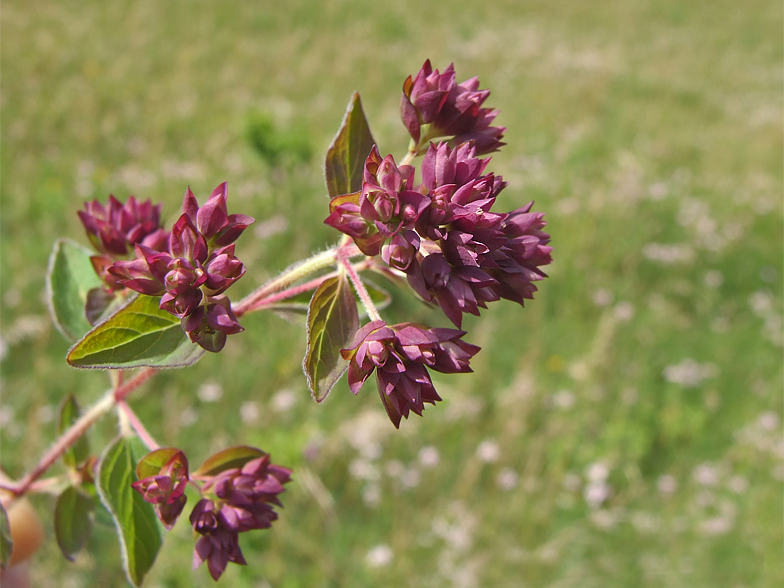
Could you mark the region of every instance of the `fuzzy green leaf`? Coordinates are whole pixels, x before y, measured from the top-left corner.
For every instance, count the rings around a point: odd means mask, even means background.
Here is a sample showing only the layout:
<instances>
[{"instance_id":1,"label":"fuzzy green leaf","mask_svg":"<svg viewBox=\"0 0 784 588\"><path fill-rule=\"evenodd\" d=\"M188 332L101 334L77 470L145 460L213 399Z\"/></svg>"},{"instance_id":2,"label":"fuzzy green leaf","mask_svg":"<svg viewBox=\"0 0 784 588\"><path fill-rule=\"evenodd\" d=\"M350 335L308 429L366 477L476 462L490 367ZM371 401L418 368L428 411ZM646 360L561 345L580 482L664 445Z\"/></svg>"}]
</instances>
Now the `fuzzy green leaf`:
<instances>
[{"instance_id":1,"label":"fuzzy green leaf","mask_svg":"<svg viewBox=\"0 0 784 588\"><path fill-rule=\"evenodd\" d=\"M94 504L93 499L75 487L69 486L57 499L54 516L54 526L57 542L64 556L72 562L75 558L76 554L84 547L92 533Z\"/></svg>"},{"instance_id":2,"label":"fuzzy green leaf","mask_svg":"<svg viewBox=\"0 0 784 588\"><path fill-rule=\"evenodd\" d=\"M92 328L85 315L85 309L88 293L91 289L100 287L102 282L96 273L90 260L91 251L68 239L59 239L55 244L49 262L47 277L47 297L53 322L66 339L74 342Z\"/></svg>"},{"instance_id":3,"label":"fuzzy green leaf","mask_svg":"<svg viewBox=\"0 0 784 588\"><path fill-rule=\"evenodd\" d=\"M327 151L325 164L326 182L329 196L333 198L341 195L359 191L362 187L364 163L375 142L373 138L361 104L359 93L355 92L350 100L346 113L336 136Z\"/></svg>"},{"instance_id":4,"label":"fuzzy green leaf","mask_svg":"<svg viewBox=\"0 0 784 588\"><path fill-rule=\"evenodd\" d=\"M10 526L8 516L4 506L0 503L0 568L5 569L10 560L13 549L13 543L10 530Z\"/></svg>"},{"instance_id":5,"label":"fuzzy green leaf","mask_svg":"<svg viewBox=\"0 0 784 588\"><path fill-rule=\"evenodd\" d=\"M202 356L205 350L191 342L183 330L179 319L159 308L160 298L140 294L104 322L94 328L72 347L66 358L69 364L79 368L124 369L144 366L162 368L180 367L192 364Z\"/></svg>"},{"instance_id":6,"label":"fuzzy green leaf","mask_svg":"<svg viewBox=\"0 0 784 588\"><path fill-rule=\"evenodd\" d=\"M153 564L162 543L162 532L152 504L145 502L141 494L131 488L131 484L137 480L135 472L136 463L144 456L146 450L138 438L127 438L121 436L112 443L104 453L100 461L96 480L100 498L103 503L112 514L120 540L126 574L130 582L138 587Z\"/></svg>"},{"instance_id":7,"label":"fuzzy green leaf","mask_svg":"<svg viewBox=\"0 0 784 588\"><path fill-rule=\"evenodd\" d=\"M80 415L80 409L73 395L71 393L63 399L58 412L57 427L57 433L60 437L71 425L77 421ZM89 443L86 436L82 435L78 440L63 453L63 461L72 469L89 457Z\"/></svg>"},{"instance_id":8,"label":"fuzzy green leaf","mask_svg":"<svg viewBox=\"0 0 784 588\"><path fill-rule=\"evenodd\" d=\"M236 468L241 468L247 463L252 460L266 455L265 451L249 446L242 445L229 448L219 452L207 459L193 475L196 476L214 476L229 469Z\"/></svg>"},{"instance_id":9,"label":"fuzzy green leaf","mask_svg":"<svg viewBox=\"0 0 784 588\"><path fill-rule=\"evenodd\" d=\"M349 346L359 326L359 318L356 300L346 275L342 274L324 281L314 293L310 303L307 319L307 346L303 367L313 397L318 403L323 401L348 367L348 361L342 358L340 350Z\"/></svg>"}]
</instances>

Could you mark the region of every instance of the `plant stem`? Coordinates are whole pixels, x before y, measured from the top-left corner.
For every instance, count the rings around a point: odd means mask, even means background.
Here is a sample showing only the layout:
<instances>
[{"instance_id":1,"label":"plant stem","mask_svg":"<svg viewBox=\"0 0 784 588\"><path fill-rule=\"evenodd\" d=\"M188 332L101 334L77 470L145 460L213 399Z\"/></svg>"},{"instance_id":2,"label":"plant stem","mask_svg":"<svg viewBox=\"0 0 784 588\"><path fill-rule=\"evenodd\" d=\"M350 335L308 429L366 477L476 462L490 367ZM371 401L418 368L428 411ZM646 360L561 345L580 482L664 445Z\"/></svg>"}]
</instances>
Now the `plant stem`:
<instances>
[{"instance_id":1,"label":"plant stem","mask_svg":"<svg viewBox=\"0 0 784 588\"><path fill-rule=\"evenodd\" d=\"M331 248L297 264L286 270L276 278L265 284L231 307L238 318L244 314L258 309L262 306L261 302L276 293L287 288L296 282L316 272L335 264L339 254L350 258L362 253L351 243L343 243L339 246Z\"/></svg>"},{"instance_id":2,"label":"plant stem","mask_svg":"<svg viewBox=\"0 0 784 588\"><path fill-rule=\"evenodd\" d=\"M321 276L303 284L291 287L258 300L251 306L245 309L245 313L247 313L263 309L279 302L317 288L326 280L335 276L339 273L336 271ZM370 261L366 260L354 264L355 271L362 271L367 269L371 266Z\"/></svg>"},{"instance_id":3,"label":"plant stem","mask_svg":"<svg viewBox=\"0 0 784 588\"><path fill-rule=\"evenodd\" d=\"M96 422L113 408L117 403L122 401L133 391L153 376L157 370L150 368L144 368L131 379L115 388L108 391L57 439L54 444L39 460L35 467L26 474L19 482L6 487L17 499L35 487L34 483L59 459L66 449L72 445ZM119 377L115 380L120 383L123 379Z\"/></svg>"},{"instance_id":4,"label":"plant stem","mask_svg":"<svg viewBox=\"0 0 784 588\"><path fill-rule=\"evenodd\" d=\"M348 258L339 254L339 260L345 269L361 301L367 312L369 318L373 321L381 320L380 314L373 303L365 287L355 269Z\"/></svg>"},{"instance_id":5,"label":"plant stem","mask_svg":"<svg viewBox=\"0 0 784 588\"><path fill-rule=\"evenodd\" d=\"M146 429L141 421L128 404L124 401L119 401L117 405L120 412L124 414L133 430L136 432L139 437L151 451L157 450L161 447L154 439Z\"/></svg>"},{"instance_id":6,"label":"plant stem","mask_svg":"<svg viewBox=\"0 0 784 588\"><path fill-rule=\"evenodd\" d=\"M253 308L256 302L274 293L284 289L295 282L331 265L335 262L338 248L331 248L293 266L285 271L276 278L268 282L234 305L232 309L238 318Z\"/></svg>"},{"instance_id":7,"label":"plant stem","mask_svg":"<svg viewBox=\"0 0 784 588\"><path fill-rule=\"evenodd\" d=\"M58 460L65 450L78 440L97 420L111 410L115 403L115 390L109 390L62 435L55 443L41 458L34 468L29 472L16 484L9 488L17 498L25 494L31 487L35 481L39 478Z\"/></svg>"},{"instance_id":8,"label":"plant stem","mask_svg":"<svg viewBox=\"0 0 784 588\"><path fill-rule=\"evenodd\" d=\"M158 371L154 368L147 367L138 372L134 377L117 387L114 391L114 398L116 402L124 401L127 396L142 384L151 378Z\"/></svg>"}]
</instances>

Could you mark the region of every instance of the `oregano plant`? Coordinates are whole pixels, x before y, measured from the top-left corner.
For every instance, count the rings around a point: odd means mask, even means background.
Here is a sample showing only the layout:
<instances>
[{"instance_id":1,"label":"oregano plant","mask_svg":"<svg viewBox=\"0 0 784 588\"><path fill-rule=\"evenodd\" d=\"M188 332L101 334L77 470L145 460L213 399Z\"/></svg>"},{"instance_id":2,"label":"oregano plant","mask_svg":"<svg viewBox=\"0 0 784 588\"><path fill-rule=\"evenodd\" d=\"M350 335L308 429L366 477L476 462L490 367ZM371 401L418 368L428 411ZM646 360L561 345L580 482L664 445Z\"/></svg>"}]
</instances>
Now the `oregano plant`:
<instances>
[{"instance_id":1,"label":"oregano plant","mask_svg":"<svg viewBox=\"0 0 784 588\"><path fill-rule=\"evenodd\" d=\"M54 504L54 530L62 554L71 561L89 540L98 500L115 522L128 582L139 587L153 564L167 533L185 515L195 534L193 566L204 564L217 581L230 563L247 565L238 538L243 533L271 528L286 485L295 474L259 448L243 445L226 448L194 468L188 458L188 447L159 447L129 404L131 394L161 370L194 364L207 352L218 353L242 330L243 315L264 310L307 311L303 370L314 401L322 402L345 373L352 394L372 388L371 376L392 427L440 401L429 370L447 374L470 373L470 361L480 350L461 328L464 314L478 315L489 303L504 299L521 304L532 297L552 257L542 213L531 211L532 204L505 213L496 203L507 183L487 169L491 159L480 157L501 148L505 127L492 126L498 111L482 107L490 92L480 89L477 77L458 84L452 64L441 73L427 61L416 75L405 79L400 102L401 119L412 139L399 162L375 143L358 94L353 95L338 133L326 153L325 172L329 201L324 203L325 222L341 234L336 245L296 264L240 300L231 300L231 286L246 275L240 238L255 219L229 210L229 186L222 182L202 201L187 187L180 214L171 227L162 225L162 206L149 200L89 202L78 212L90 247L68 239L55 241L48 272L49 307L57 329L72 343L65 360L72 368L107 370L112 386L94 405L83 410L74 394L63 399L56 422L58 440L24 477L1 485L7 496L0 517L0 559L4 568L14 562L14 529L9 527L6 507L27 494L50 486L45 474L58 461L68 469L68 481ZM388 324L380 314L387 296L365 279L370 272L409 286L412 294L439 309L449 327L412 323ZM121 434L106 447L94 450L87 441L92 424L113 411L119 417ZM189 505L185 491L190 485L200 497Z\"/></svg>"}]
</instances>

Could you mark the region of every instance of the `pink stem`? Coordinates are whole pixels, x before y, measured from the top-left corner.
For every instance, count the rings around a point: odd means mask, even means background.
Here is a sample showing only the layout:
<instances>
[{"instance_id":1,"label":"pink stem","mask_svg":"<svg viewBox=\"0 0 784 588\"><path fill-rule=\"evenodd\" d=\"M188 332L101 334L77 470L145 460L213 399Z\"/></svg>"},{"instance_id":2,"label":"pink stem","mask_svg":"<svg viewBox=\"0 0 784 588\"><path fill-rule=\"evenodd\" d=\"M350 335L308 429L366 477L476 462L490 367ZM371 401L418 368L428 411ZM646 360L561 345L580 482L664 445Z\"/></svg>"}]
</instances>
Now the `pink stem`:
<instances>
[{"instance_id":1,"label":"pink stem","mask_svg":"<svg viewBox=\"0 0 784 588\"><path fill-rule=\"evenodd\" d=\"M5 486L15 497L19 497L30 491L34 484L61 456L74 443L98 420L118 403L122 401L133 391L153 376L157 371L152 368L145 368L125 383L118 386L106 394L57 439L54 444L40 459L36 466L31 470L17 483ZM121 376L118 381L122 380Z\"/></svg>"},{"instance_id":2,"label":"pink stem","mask_svg":"<svg viewBox=\"0 0 784 588\"><path fill-rule=\"evenodd\" d=\"M355 269L348 257L345 257L338 251L338 258L344 267L359 297L367 312L369 318L373 321L382 320L366 289Z\"/></svg>"},{"instance_id":3,"label":"pink stem","mask_svg":"<svg viewBox=\"0 0 784 588\"><path fill-rule=\"evenodd\" d=\"M338 272L331 272L300 285L292 287L260 299L244 309L245 313L259 310L272 305L281 301L298 295L304 292L317 289L325 280L336 276ZM357 271L362 271L370 267L370 262L366 260L353 265Z\"/></svg>"},{"instance_id":4,"label":"pink stem","mask_svg":"<svg viewBox=\"0 0 784 588\"><path fill-rule=\"evenodd\" d=\"M125 383L118 386L114 392L114 399L118 402L124 401L127 396L142 384L151 378L155 374L157 369L148 367L143 369L132 378Z\"/></svg>"},{"instance_id":5,"label":"pink stem","mask_svg":"<svg viewBox=\"0 0 784 588\"><path fill-rule=\"evenodd\" d=\"M118 407L126 416L131 425L131 426L148 448L152 451L159 449L161 447L154 439L146 429L138 417L128 404L123 401L118 401Z\"/></svg>"}]
</instances>

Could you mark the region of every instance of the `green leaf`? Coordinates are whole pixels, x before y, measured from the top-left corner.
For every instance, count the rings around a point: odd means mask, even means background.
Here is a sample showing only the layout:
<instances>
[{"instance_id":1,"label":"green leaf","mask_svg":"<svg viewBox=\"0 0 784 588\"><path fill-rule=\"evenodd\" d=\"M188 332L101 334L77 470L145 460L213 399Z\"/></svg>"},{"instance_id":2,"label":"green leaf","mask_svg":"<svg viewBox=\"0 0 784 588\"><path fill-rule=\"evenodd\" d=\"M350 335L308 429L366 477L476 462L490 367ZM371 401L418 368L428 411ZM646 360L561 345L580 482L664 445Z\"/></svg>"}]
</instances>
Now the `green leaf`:
<instances>
[{"instance_id":1,"label":"green leaf","mask_svg":"<svg viewBox=\"0 0 784 588\"><path fill-rule=\"evenodd\" d=\"M47 276L47 295L51 316L56 327L68 340L75 341L92 328L85 315L85 308L88 292L102 284L90 261L91 251L68 239L61 239L56 241L50 258Z\"/></svg>"},{"instance_id":2,"label":"green leaf","mask_svg":"<svg viewBox=\"0 0 784 588\"><path fill-rule=\"evenodd\" d=\"M241 468L247 463L252 460L267 455L264 451L250 446L242 445L238 445L219 452L207 459L193 475L196 476L214 476L229 469L236 468Z\"/></svg>"},{"instance_id":3,"label":"green leaf","mask_svg":"<svg viewBox=\"0 0 784 588\"><path fill-rule=\"evenodd\" d=\"M10 560L13 549L13 543L10 530L10 526L8 516L4 506L0 502L0 567L4 569Z\"/></svg>"},{"instance_id":4,"label":"green leaf","mask_svg":"<svg viewBox=\"0 0 784 588\"><path fill-rule=\"evenodd\" d=\"M342 358L340 350L349 346L359 326L359 318L356 301L351 287L344 273L324 281L313 294L307 316L307 350L302 364L312 395L317 402L323 401L348 367L348 361Z\"/></svg>"},{"instance_id":5,"label":"green leaf","mask_svg":"<svg viewBox=\"0 0 784 588\"><path fill-rule=\"evenodd\" d=\"M127 577L134 586L139 586L153 564L162 543L162 532L152 504L145 502L141 494L131 488L131 484L136 480L135 465L147 451L137 437L127 438L121 436L112 443L104 453L99 464L97 476L97 486L101 500L111 513L117 528Z\"/></svg>"},{"instance_id":6,"label":"green leaf","mask_svg":"<svg viewBox=\"0 0 784 588\"><path fill-rule=\"evenodd\" d=\"M57 427L57 433L60 437L71 425L77 421L80 415L80 409L73 395L71 393L63 399L58 412ZM89 443L86 436L82 435L76 442L63 453L63 460L71 469L75 469L77 465L85 460L89 457Z\"/></svg>"},{"instance_id":7,"label":"green leaf","mask_svg":"<svg viewBox=\"0 0 784 588\"><path fill-rule=\"evenodd\" d=\"M341 125L335 138L327 151L325 164L326 182L329 196L333 198L337 196L359 191L362 187L364 163L375 142L363 111L359 94L355 92L352 97Z\"/></svg>"},{"instance_id":8,"label":"green leaf","mask_svg":"<svg viewBox=\"0 0 784 588\"><path fill-rule=\"evenodd\" d=\"M160 298L140 294L104 322L94 328L72 347L66 358L70 365L80 368L123 369L146 366L161 368L179 367L189 365L200 359L204 352L202 348L191 342L183 330L179 319L159 308Z\"/></svg>"},{"instance_id":9,"label":"green leaf","mask_svg":"<svg viewBox=\"0 0 784 588\"><path fill-rule=\"evenodd\" d=\"M93 499L75 487L69 486L57 499L54 516L54 526L57 542L63 554L68 560L73 561L76 555L86 544L92 532L94 504Z\"/></svg>"},{"instance_id":10,"label":"green leaf","mask_svg":"<svg viewBox=\"0 0 784 588\"><path fill-rule=\"evenodd\" d=\"M178 453L182 454L181 461L184 461L187 468L187 460L180 450L175 448L160 448L149 453L140 460L136 468L136 474L138 479L143 479L149 477L158 475L163 467Z\"/></svg>"}]
</instances>

